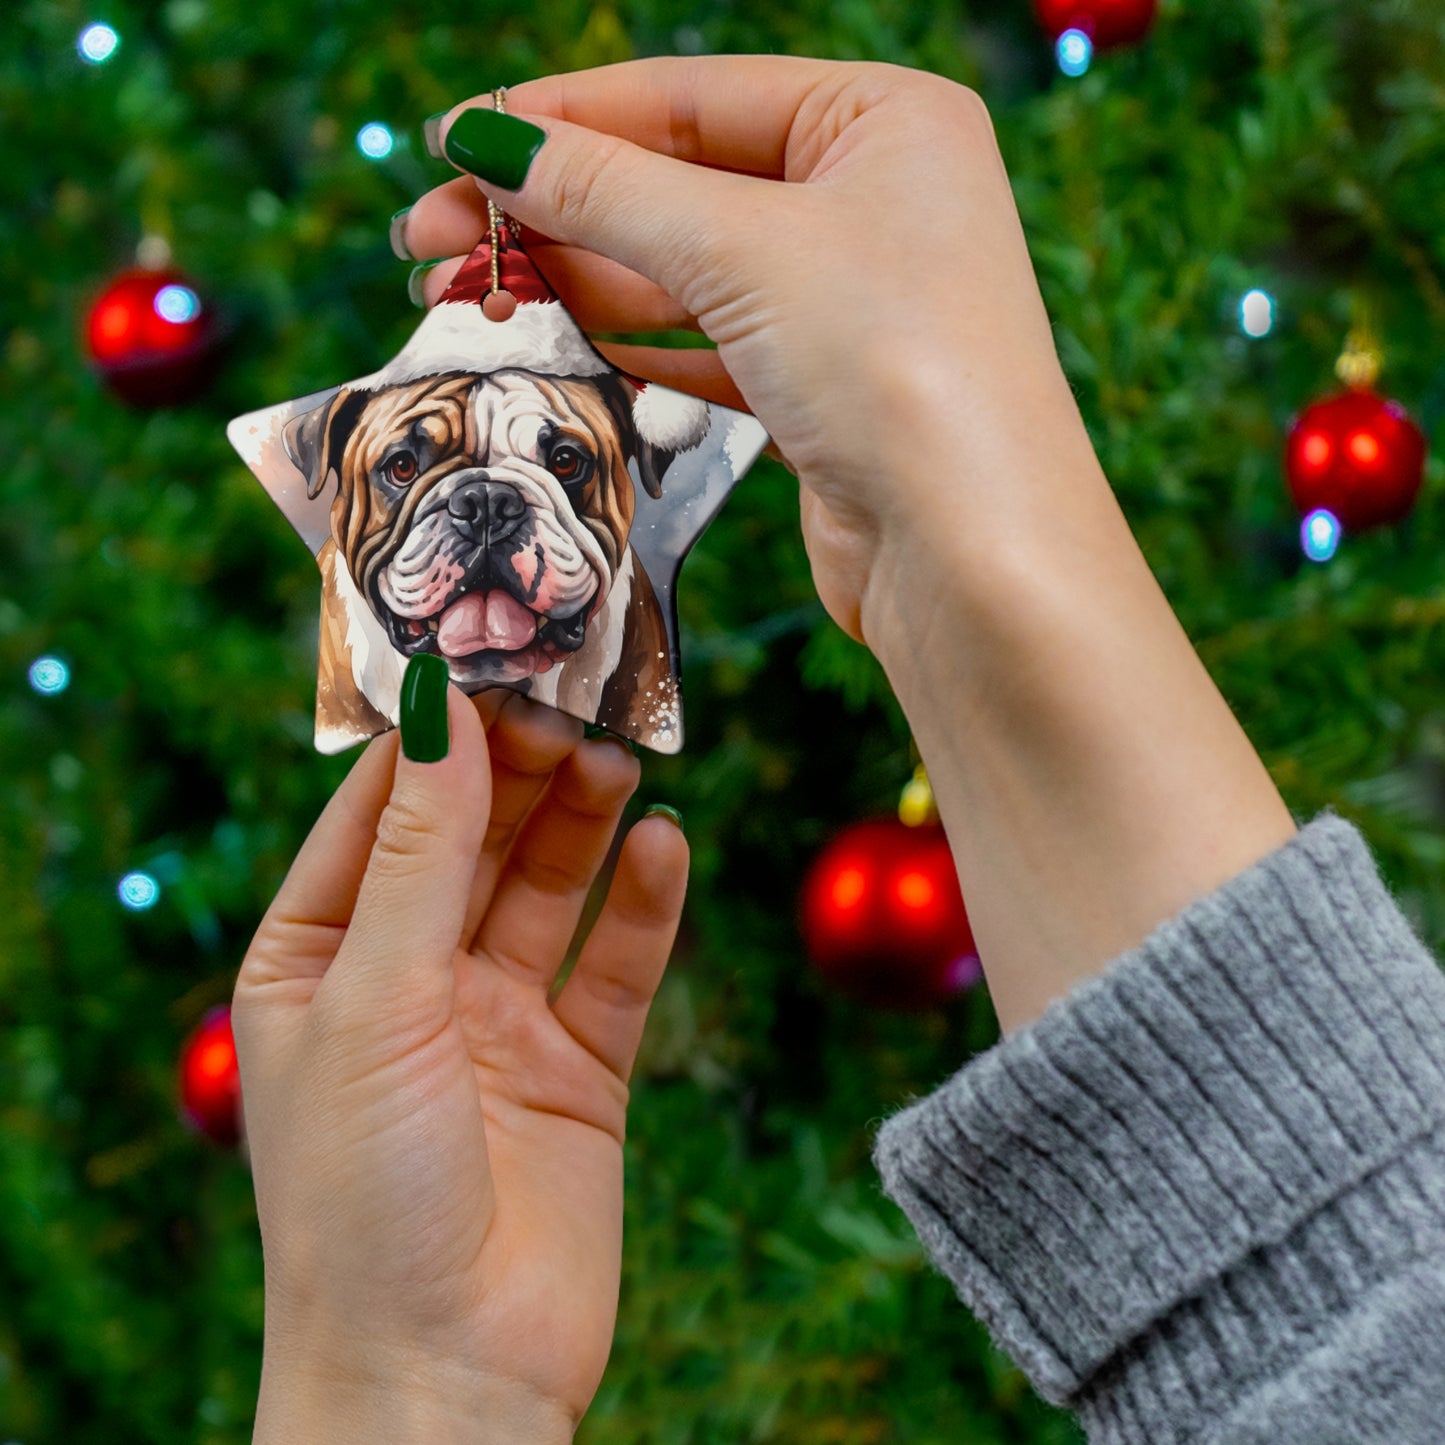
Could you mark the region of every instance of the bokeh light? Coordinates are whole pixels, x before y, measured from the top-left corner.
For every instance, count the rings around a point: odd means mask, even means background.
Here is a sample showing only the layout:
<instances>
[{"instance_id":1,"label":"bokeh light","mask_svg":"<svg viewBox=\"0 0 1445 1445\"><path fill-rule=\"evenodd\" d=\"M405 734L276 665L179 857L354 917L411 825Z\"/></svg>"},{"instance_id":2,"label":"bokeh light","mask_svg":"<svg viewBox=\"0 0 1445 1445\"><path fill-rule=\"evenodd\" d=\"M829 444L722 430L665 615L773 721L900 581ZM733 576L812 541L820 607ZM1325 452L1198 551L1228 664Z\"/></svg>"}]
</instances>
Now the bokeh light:
<instances>
[{"instance_id":1,"label":"bokeh light","mask_svg":"<svg viewBox=\"0 0 1445 1445\"><path fill-rule=\"evenodd\" d=\"M1301 525L1301 544L1306 557L1315 562L1329 561L1337 552L1342 533L1341 525L1336 517L1326 509L1318 508L1307 515Z\"/></svg>"},{"instance_id":2,"label":"bokeh light","mask_svg":"<svg viewBox=\"0 0 1445 1445\"><path fill-rule=\"evenodd\" d=\"M159 900L161 891L159 882L150 874L140 871L132 871L124 876L118 885L117 892L120 902L128 909L135 911L143 911L150 908Z\"/></svg>"},{"instance_id":3,"label":"bokeh light","mask_svg":"<svg viewBox=\"0 0 1445 1445\"><path fill-rule=\"evenodd\" d=\"M1092 62L1094 47L1090 37L1081 29L1071 28L1060 35L1056 43L1056 54L1059 67L1064 74L1071 77L1079 77L1087 72Z\"/></svg>"},{"instance_id":4,"label":"bokeh light","mask_svg":"<svg viewBox=\"0 0 1445 1445\"><path fill-rule=\"evenodd\" d=\"M113 56L119 45L119 35L110 25L103 23L93 23L83 30L77 40L77 49L82 59L91 64L101 65Z\"/></svg>"},{"instance_id":5,"label":"bokeh light","mask_svg":"<svg viewBox=\"0 0 1445 1445\"><path fill-rule=\"evenodd\" d=\"M363 126L357 133L356 143L362 154L373 160L381 160L390 155L394 147L395 142L393 134L389 127L379 122L372 122Z\"/></svg>"},{"instance_id":6,"label":"bokeh light","mask_svg":"<svg viewBox=\"0 0 1445 1445\"><path fill-rule=\"evenodd\" d=\"M202 309L200 300L196 292L189 287L177 284L167 284L157 292L153 304L156 314L166 321L176 324L183 324L195 319Z\"/></svg>"},{"instance_id":7,"label":"bokeh light","mask_svg":"<svg viewBox=\"0 0 1445 1445\"><path fill-rule=\"evenodd\" d=\"M33 661L28 672L28 679L31 687L39 694L50 696L64 692L70 683L70 669L61 659L51 656L45 656Z\"/></svg>"},{"instance_id":8,"label":"bokeh light","mask_svg":"<svg viewBox=\"0 0 1445 1445\"><path fill-rule=\"evenodd\" d=\"M1273 329L1275 318L1275 302L1270 294L1260 289L1251 289L1242 299L1239 307L1241 328L1249 337L1260 338L1268 335Z\"/></svg>"}]
</instances>

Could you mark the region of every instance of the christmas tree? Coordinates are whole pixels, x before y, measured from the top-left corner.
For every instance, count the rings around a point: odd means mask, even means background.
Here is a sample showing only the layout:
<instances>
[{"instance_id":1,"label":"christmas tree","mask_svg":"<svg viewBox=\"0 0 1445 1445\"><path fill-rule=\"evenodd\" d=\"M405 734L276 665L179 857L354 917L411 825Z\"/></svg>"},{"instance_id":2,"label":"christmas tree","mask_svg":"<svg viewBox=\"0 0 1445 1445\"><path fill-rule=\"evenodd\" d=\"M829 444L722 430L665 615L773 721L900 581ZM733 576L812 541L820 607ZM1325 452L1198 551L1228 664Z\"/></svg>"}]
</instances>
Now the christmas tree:
<instances>
[{"instance_id":1,"label":"christmas tree","mask_svg":"<svg viewBox=\"0 0 1445 1445\"><path fill-rule=\"evenodd\" d=\"M243 1161L186 1130L174 1103L180 1041L229 991L250 934L321 805L350 763L311 751L318 592L314 563L224 440L227 418L361 373L392 355L416 324L386 218L450 173L422 148L420 120L499 83L647 54L777 51L922 66L975 87L990 104L1067 370L1111 481L1164 590L1300 819L1331 805L1363 828L1404 908L1433 947L1445 940L1445 621L1438 461L1406 520L1359 534L1320 522L1303 538L1282 466L1290 418L1331 390L1346 337L1381 354L1378 391L1404 403L1428 437L1444 405L1445 227L1442 30L1429 0L1168 0L1144 42L1095 51L1084 25L1053 39L1021 0L698 5L659 0L532 6L182 0L85 10L62 0L19 0L0 42L4 326L0 570L0 1437L35 1445L247 1441L260 1362L262 1259ZM646 757L640 798L679 806L695 850L689 913L633 1085L623 1300L611 1368L579 1438L593 1445L1064 1443L1078 1430L1038 1401L930 1268L867 1160L873 1124L993 1042L997 1026L981 990L924 1013L889 1013L848 1001L808 965L795 917L808 862L849 821L891 810L912 768L908 730L874 661L827 622L810 586L791 477L766 462L751 473L686 565L679 588L689 743L680 758ZM170 405L94 368L96 300L138 255L174 289L154 309L195 341ZM888 216L880 237L880 297L907 287L908 216Z\"/></svg>"}]
</instances>

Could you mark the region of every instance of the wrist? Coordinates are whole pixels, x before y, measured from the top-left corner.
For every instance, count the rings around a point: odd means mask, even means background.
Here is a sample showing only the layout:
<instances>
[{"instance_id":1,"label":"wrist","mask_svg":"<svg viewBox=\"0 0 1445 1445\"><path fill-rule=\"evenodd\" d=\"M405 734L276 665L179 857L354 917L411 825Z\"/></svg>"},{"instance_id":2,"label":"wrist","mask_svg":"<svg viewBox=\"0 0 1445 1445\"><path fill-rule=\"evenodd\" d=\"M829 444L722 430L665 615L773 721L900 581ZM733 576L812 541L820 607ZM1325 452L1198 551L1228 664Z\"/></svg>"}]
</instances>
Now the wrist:
<instances>
[{"instance_id":1,"label":"wrist","mask_svg":"<svg viewBox=\"0 0 1445 1445\"><path fill-rule=\"evenodd\" d=\"M859 619L864 639L878 657L905 706L916 687L934 692L941 667L963 684L981 681L1003 649L1003 661L1019 662L1013 652L1025 612L1048 610L1051 590L1075 591L1089 577L1153 582L1061 376L1062 402L1046 414L1042 397L1023 409L1024 424L996 425L949 414L940 385L930 386L926 376L911 378L897 408L900 435L923 439L900 450L885 486L886 503L877 517L877 541L860 600ZM924 425L929 415L947 417L945 427Z\"/></svg>"},{"instance_id":2,"label":"wrist","mask_svg":"<svg viewBox=\"0 0 1445 1445\"><path fill-rule=\"evenodd\" d=\"M312 1445L389 1445L424 1442L428 1445L569 1445L577 1424L557 1402L547 1399L523 1382L488 1376L484 1372L425 1359L350 1362L342 1368L313 1358L279 1361L268 1350L263 1367L252 1445L287 1445L300 1440Z\"/></svg>"}]
</instances>

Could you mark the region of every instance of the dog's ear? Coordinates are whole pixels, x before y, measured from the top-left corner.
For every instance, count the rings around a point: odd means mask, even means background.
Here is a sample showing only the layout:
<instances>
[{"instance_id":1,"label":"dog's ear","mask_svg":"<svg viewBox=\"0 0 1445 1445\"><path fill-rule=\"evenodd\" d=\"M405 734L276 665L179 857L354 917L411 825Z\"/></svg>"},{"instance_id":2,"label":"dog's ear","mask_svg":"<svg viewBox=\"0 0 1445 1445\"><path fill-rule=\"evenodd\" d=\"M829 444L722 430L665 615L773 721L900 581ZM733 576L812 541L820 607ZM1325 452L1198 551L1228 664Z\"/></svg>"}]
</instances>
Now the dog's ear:
<instances>
[{"instance_id":1,"label":"dog's ear","mask_svg":"<svg viewBox=\"0 0 1445 1445\"><path fill-rule=\"evenodd\" d=\"M319 496L333 474L350 430L365 404L366 395L341 388L329 401L290 420L283 429L282 439L287 456L307 480L307 495L310 500Z\"/></svg>"},{"instance_id":2,"label":"dog's ear","mask_svg":"<svg viewBox=\"0 0 1445 1445\"><path fill-rule=\"evenodd\" d=\"M662 493L662 479L676 454L676 450L666 450L651 444L641 437L637 428L634 411L639 389L631 380L618 372L598 377L598 385L614 418L626 452L637 460L639 477L650 498L660 498Z\"/></svg>"},{"instance_id":3,"label":"dog's ear","mask_svg":"<svg viewBox=\"0 0 1445 1445\"><path fill-rule=\"evenodd\" d=\"M662 496L662 479L675 456L675 452L655 447L638 439L635 452L640 478L649 496L655 499Z\"/></svg>"}]
</instances>

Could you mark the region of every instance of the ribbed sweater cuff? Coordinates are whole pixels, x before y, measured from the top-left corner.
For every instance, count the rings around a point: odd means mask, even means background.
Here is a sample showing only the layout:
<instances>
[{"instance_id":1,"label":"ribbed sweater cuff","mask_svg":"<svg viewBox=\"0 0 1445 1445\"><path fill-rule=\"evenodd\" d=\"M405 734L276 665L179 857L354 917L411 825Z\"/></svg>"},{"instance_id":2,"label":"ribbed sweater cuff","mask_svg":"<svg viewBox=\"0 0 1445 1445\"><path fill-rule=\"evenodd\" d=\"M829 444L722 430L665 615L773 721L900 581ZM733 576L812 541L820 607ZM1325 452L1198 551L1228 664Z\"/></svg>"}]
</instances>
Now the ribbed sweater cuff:
<instances>
[{"instance_id":1,"label":"ribbed sweater cuff","mask_svg":"<svg viewBox=\"0 0 1445 1445\"><path fill-rule=\"evenodd\" d=\"M1248 1338L1251 1313L1293 1319L1301 1341L1348 1308L1350 1291L1365 1291L1413 1251L1388 1235L1410 1233L1408 1197L1428 1158L1439 1168L1439 1140L1430 1138L1445 1112L1445 979L1387 892L1363 838L1353 826L1326 812L1279 849L1157 929L1142 945L882 1127L874 1154L887 1190L907 1213L936 1263L1046 1398L1086 1404L1141 1351L1153 1350L1165 1393L1183 1355L1215 1352L1211 1372L1233 1368L1215 1314L1229 1310ZM1397 1220L1360 1204L1385 1176L1404 1175ZM1331 1261L1332 1278L1310 1281L1316 1261Z\"/></svg>"}]
</instances>

